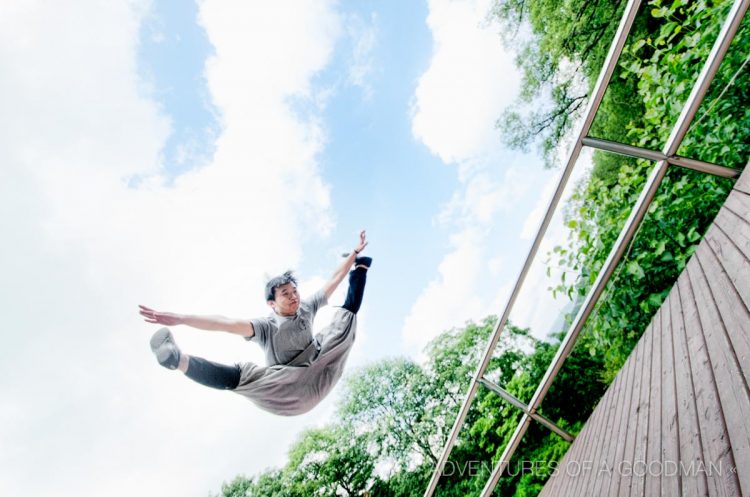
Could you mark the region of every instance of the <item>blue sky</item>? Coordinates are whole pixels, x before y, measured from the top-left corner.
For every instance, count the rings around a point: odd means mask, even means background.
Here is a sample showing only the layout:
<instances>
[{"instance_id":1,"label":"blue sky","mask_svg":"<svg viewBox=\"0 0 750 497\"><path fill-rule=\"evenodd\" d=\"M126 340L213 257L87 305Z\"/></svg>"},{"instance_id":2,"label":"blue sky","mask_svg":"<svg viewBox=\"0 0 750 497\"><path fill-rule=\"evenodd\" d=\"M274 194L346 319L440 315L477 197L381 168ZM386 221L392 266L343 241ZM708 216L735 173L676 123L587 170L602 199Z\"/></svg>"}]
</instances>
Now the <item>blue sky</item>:
<instances>
[{"instance_id":1,"label":"blue sky","mask_svg":"<svg viewBox=\"0 0 750 497\"><path fill-rule=\"evenodd\" d=\"M214 150L214 140L219 127L219 112L213 104L205 83L204 72L205 59L214 52L205 32L197 23L198 6L191 2L176 2L160 1L154 3L140 26L138 61L139 74L142 80L151 86L150 90L171 120L172 128L171 133L163 147L162 156L163 164L171 176L177 176L188 169L206 164Z\"/></svg>"},{"instance_id":2,"label":"blue sky","mask_svg":"<svg viewBox=\"0 0 750 497\"><path fill-rule=\"evenodd\" d=\"M450 247L451 224L436 221L460 185L456 168L446 163L412 133L414 89L430 64L434 49L432 32L424 21L430 12L427 3L362 2L338 6L343 26L327 65L310 77L313 91L326 92L324 105L308 97L289 97L291 109L303 119L318 118L326 136L325 145L317 156L321 176L329 187L335 230L328 238L306 243L298 269L303 274L326 274L336 262L331 257L349 242L341 237L367 227L373 244L369 251L377 260L367 300L380 303L369 319L380 336L370 349L377 357L392 354L403 320ZM167 182L191 168L204 166L214 151L214 136L220 131L221 112L211 101L203 70L206 59L214 53L205 32L197 22L198 8L188 3L155 2L141 27L139 61L141 78L152 86L151 91L171 121L172 129L161 153ZM479 152L469 160L485 162L500 150L501 160L524 160L538 173L543 169L534 155L522 156L498 146ZM520 231L519 220L509 216L501 225L486 228L491 231ZM496 163L486 177L501 180L508 164ZM530 194L517 212L530 211L536 199ZM514 243L510 251L515 254L523 243ZM493 291L489 285L481 283L481 292ZM359 67L359 81L352 76L355 67ZM446 322L446 328L462 321ZM478 320L484 315L466 315ZM492 139L501 142L497 132Z\"/></svg>"},{"instance_id":3,"label":"blue sky","mask_svg":"<svg viewBox=\"0 0 750 497\"><path fill-rule=\"evenodd\" d=\"M445 244L445 233L435 229L434 220L437 206L447 203L455 186L455 173L412 137L410 109L415 82L428 66L432 47L431 33L424 23L428 10L425 3L402 5L397 2L361 2L346 7L342 14L346 26L328 65L312 77L315 87L333 91L321 115L327 138L326 148L318 155L321 173L331 188L331 201L338 231L350 235L361 228L367 228L373 240L371 254L376 257L381 282L397 280L399 284L375 286L373 299L389 302L394 308L376 327L387 329L390 316L405 315L410 304L441 259L441 250L426 250ZM162 151L162 162L168 182L190 168L205 165L214 150L214 138L220 126L220 112L211 101L203 73L204 62L214 51L198 21L196 4L160 1L154 3L141 26L139 56L140 74L171 120L172 129ZM321 246L305 251L299 265L308 273L330 272L337 246L345 242L334 235ZM302 117L319 109L307 99L297 99L292 106ZM355 53L363 31L370 33L363 61L357 61ZM353 82L349 74L351 65L366 65L365 81ZM391 243L385 244L377 239L385 235Z\"/></svg>"},{"instance_id":4,"label":"blue sky","mask_svg":"<svg viewBox=\"0 0 750 497\"><path fill-rule=\"evenodd\" d=\"M359 229L367 228L373 262L349 371L381 358L400 355L422 360L422 347L441 331L502 310L559 172L544 170L538 157L506 149L493 123L517 92L521 80L493 25L485 21L488 0L409 2L256 2L205 0L198 2L80 0L64 7L33 1L15 3L0 15L1 104L14 119L0 134L0 226L15 239L0 250L0 269L6 281L0 303L8 331L0 362L0 386L5 402L0 417L0 489L28 495L134 494L146 489L165 495L202 495L219 489L222 480L284 464L287 448L302 430L331 421L339 389L308 415L287 419L264 414L240 397L203 388L156 365L147 344L153 328L139 320L137 303L172 311L249 317L269 312L261 294L266 274L296 267L303 292L314 292L338 265L340 252L352 249ZM229 336L179 328L174 331L183 350L223 362L264 360L257 347ZM511 318L543 337L561 304L547 296L542 264L537 264ZM541 253L566 234L555 224ZM321 312L315 326L324 326L330 309ZM44 482L37 481L39 468L49 468ZM332 303L343 301L343 287Z\"/></svg>"}]
</instances>

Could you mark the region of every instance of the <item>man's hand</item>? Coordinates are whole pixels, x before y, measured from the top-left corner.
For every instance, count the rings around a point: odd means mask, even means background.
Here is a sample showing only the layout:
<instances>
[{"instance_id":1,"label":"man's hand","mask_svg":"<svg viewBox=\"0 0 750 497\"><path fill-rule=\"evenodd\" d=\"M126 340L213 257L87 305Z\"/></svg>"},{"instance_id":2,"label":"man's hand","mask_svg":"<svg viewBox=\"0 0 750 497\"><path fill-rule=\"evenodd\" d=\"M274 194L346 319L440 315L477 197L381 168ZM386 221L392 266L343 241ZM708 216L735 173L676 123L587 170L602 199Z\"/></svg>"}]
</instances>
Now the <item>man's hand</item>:
<instances>
[{"instance_id":1,"label":"man's hand","mask_svg":"<svg viewBox=\"0 0 750 497\"><path fill-rule=\"evenodd\" d=\"M366 231L362 230L359 235L360 241L359 245L356 246L354 250L355 253L358 254L366 247L368 243L366 240Z\"/></svg>"},{"instance_id":2,"label":"man's hand","mask_svg":"<svg viewBox=\"0 0 750 497\"><path fill-rule=\"evenodd\" d=\"M329 281L322 287L327 299L329 299L335 290L344 278L355 261L358 254L362 252L368 243L366 239L366 230L361 230L359 237L359 243L351 253L342 254L346 257Z\"/></svg>"},{"instance_id":3,"label":"man's hand","mask_svg":"<svg viewBox=\"0 0 750 497\"><path fill-rule=\"evenodd\" d=\"M146 322L151 323L171 326L183 324L184 320L182 315L166 312L159 312L142 305L139 305L139 312Z\"/></svg>"}]
</instances>

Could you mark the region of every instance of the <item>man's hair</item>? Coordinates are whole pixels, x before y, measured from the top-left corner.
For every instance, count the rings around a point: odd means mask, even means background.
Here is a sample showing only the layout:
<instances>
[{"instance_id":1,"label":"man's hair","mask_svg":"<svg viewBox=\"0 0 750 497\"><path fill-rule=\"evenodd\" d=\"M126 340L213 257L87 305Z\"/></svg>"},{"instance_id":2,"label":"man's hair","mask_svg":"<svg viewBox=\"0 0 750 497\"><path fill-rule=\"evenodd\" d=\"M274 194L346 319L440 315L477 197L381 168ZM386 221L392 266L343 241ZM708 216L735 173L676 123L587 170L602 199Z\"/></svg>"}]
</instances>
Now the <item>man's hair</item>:
<instances>
[{"instance_id":1,"label":"man's hair","mask_svg":"<svg viewBox=\"0 0 750 497\"><path fill-rule=\"evenodd\" d=\"M292 272L294 271L288 270L281 275L277 276L270 279L265 286L266 300L275 300L275 290L279 287L289 283L293 283L297 287L297 281Z\"/></svg>"}]
</instances>

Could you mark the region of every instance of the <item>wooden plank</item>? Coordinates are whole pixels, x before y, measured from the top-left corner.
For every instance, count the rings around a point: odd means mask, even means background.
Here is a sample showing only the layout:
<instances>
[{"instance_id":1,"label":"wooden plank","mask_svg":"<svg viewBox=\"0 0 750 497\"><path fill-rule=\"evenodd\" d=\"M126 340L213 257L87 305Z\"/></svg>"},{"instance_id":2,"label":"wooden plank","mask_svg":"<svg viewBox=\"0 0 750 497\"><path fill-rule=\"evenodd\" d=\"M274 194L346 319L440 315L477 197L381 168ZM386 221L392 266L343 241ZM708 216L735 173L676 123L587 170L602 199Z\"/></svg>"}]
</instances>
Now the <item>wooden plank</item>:
<instances>
[{"instance_id":1,"label":"wooden plank","mask_svg":"<svg viewBox=\"0 0 750 497\"><path fill-rule=\"evenodd\" d=\"M558 495L554 490L560 483L562 476L563 475L559 472L550 468L551 473L547 480L538 497L545 497L550 496L554 497ZM561 460L557 462L558 466L562 464L562 462L570 451L575 443L575 439L574 441L568 448L568 449L561 459Z\"/></svg>"},{"instance_id":2,"label":"wooden plank","mask_svg":"<svg viewBox=\"0 0 750 497\"><path fill-rule=\"evenodd\" d=\"M571 461L572 465L565 469L570 471L570 475L571 481L566 490L567 495L574 496L580 496L580 490L586 483L589 477L589 471L586 469L589 456L597 440L601 425L601 417L600 412L594 412L587 423L590 428L575 459Z\"/></svg>"},{"instance_id":3,"label":"wooden plank","mask_svg":"<svg viewBox=\"0 0 750 497\"><path fill-rule=\"evenodd\" d=\"M651 383L649 403L648 434L648 444L645 459L647 465L646 469L645 482L643 494L647 496L656 496L661 495L661 465L662 441L663 436L661 428L662 404L661 406L663 380L661 363L662 353L661 307L651 322L652 348Z\"/></svg>"},{"instance_id":4,"label":"wooden plank","mask_svg":"<svg viewBox=\"0 0 750 497\"><path fill-rule=\"evenodd\" d=\"M717 268L716 278L708 278L716 287L718 293L727 298L730 303L721 306L722 317L734 324L726 327L732 344L740 360L740 364L743 368L746 383L750 385L750 323L747 319L750 309L750 262L742 256L723 231L718 230L710 232L706 239L707 251L713 256L705 259L710 265L715 261L721 266ZM718 304L724 304L723 298Z\"/></svg>"},{"instance_id":5,"label":"wooden plank","mask_svg":"<svg viewBox=\"0 0 750 497\"><path fill-rule=\"evenodd\" d=\"M627 414L624 407L630 404L631 400L635 373L635 349L631 354L623 367L625 374L620 394L618 398L618 405L616 417L616 436L613 437L608 452L607 460L609 471L601 474L601 481L597 481L596 491L596 495L612 495L615 490L612 482L615 475L617 461L618 461L624 451L628 428L628 423Z\"/></svg>"},{"instance_id":6,"label":"wooden plank","mask_svg":"<svg viewBox=\"0 0 750 497\"><path fill-rule=\"evenodd\" d=\"M709 357L716 380L717 388L734 461L734 468L750 468L750 427L747 422L750 418L750 389L741 369L740 362L728 330L739 327L738 314L745 314L739 317L744 325L750 322L750 316L738 300L737 295L715 256L706 244L701 244L695 255L703 273L696 271L695 278L691 279L697 300L702 303L698 307ZM738 469L736 474L743 495L750 495L750 473Z\"/></svg>"},{"instance_id":7,"label":"wooden plank","mask_svg":"<svg viewBox=\"0 0 750 497\"><path fill-rule=\"evenodd\" d=\"M727 429L719 400L713 368L708 354L702 328L704 324L709 327L715 326L714 322L702 323L699 310L711 305L711 302L701 301L699 306L694 293L696 289L692 284L699 285L701 269L696 258L692 258L688 263L682 276L678 279L687 343L689 349L698 418L703 445L703 460L704 466L711 476L707 478L709 496L740 496L740 487L736 476L729 469L735 467L731 450L726 434ZM712 465L716 465L720 475L713 472Z\"/></svg>"},{"instance_id":8,"label":"wooden plank","mask_svg":"<svg viewBox=\"0 0 750 497\"><path fill-rule=\"evenodd\" d=\"M663 496L750 495L750 423L750 295L750 192L733 191L693 258L623 367L561 462L557 474L551 477L540 495L548 496L628 495ZM662 475L635 475L620 471L638 461L661 462ZM581 468L586 460L594 462L592 473L574 476L567 471ZM613 471L597 471L604 464ZM744 183L750 187L749 170ZM737 473L729 471L737 463ZM673 473L682 468L682 476Z\"/></svg>"},{"instance_id":9,"label":"wooden plank","mask_svg":"<svg viewBox=\"0 0 750 497\"><path fill-rule=\"evenodd\" d=\"M736 182L734 186L735 190L750 194L750 168L745 167L745 169Z\"/></svg>"},{"instance_id":10,"label":"wooden plank","mask_svg":"<svg viewBox=\"0 0 750 497\"><path fill-rule=\"evenodd\" d=\"M682 493L680 478L672 464L678 464L680 460L680 445L678 412L676 392L677 388L674 364L675 360L670 317L670 302L665 302L660 309L659 313L661 318L661 369L662 389L661 408L662 412L661 419L661 453L662 468L661 489L660 493L649 495L660 495L664 497L680 497Z\"/></svg>"},{"instance_id":11,"label":"wooden plank","mask_svg":"<svg viewBox=\"0 0 750 497\"><path fill-rule=\"evenodd\" d=\"M729 197L728 196L722 208L730 210L747 223L750 222L750 195L742 192L732 192Z\"/></svg>"},{"instance_id":12,"label":"wooden plank","mask_svg":"<svg viewBox=\"0 0 750 497\"><path fill-rule=\"evenodd\" d=\"M653 333L647 331L641 338L644 343L643 369L640 395L637 410L637 422L635 428L635 444L631 470L631 480L630 497L638 497L643 496L646 470L642 467L645 462L649 437L649 425L650 407L649 402L651 394L651 374L653 367Z\"/></svg>"},{"instance_id":13,"label":"wooden plank","mask_svg":"<svg viewBox=\"0 0 750 497\"><path fill-rule=\"evenodd\" d=\"M553 475L551 475L539 496L548 495L555 497L565 495L564 490L565 486L570 483L565 467L569 461L573 460L581 449L583 440L587 431L587 426L585 423L583 427L560 461Z\"/></svg>"},{"instance_id":14,"label":"wooden plank","mask_svg":"<svg viewBox=\"0 0 750 497\"><path fill-rule=\"evenodd\" d=\"M750 195L746 193L735 191L730 194L725 201L724 205L722 207L732 211L747 223L750 219Z\"/></svg>"},{"instance_id":15,"label":"wooden plank","mask_svg":"<svg viewBox=\"0 0 750 497\"><path fill-rule=\"evenodd\" d=\"M714 223L728 235L746 258L750 258L750 224L748 224L750 219L750 196L742 194L734 194L729 197L717 216ZM743 205L744 202L749 205Z\"/></svg>"},{"instance_id":16,"label":"wooden plank","mask_svg":"<svg viewBox=\"0 0 750 497\"><path fill-rule=\"evenodd\" d=\"M587 463L600 435L602 415L602 411L595 409L586 424L590 425L590 429L585 440L583 441L581 449L573 462L574 466L568 469L572 471L571 476L571 483L566 493L571 496L580 496L581 488L585 486L590 476Z\"/></svg>"},{"instance_id":17,"label":"wooden plank","mask_svg":"<svg viewBox=\"0 0 750 497\"><path fill-rule=\"evenodd\" d=\"M735 351L740 360L740 364L746 384L750 384L750 323L747 319L750 296L750 264L743 257L722 231L714 230L706 238L706 245L714 257L707 261L717 260L721 267L714 282L722 288L719 293L729 299L732 304L723 306L721 311L725 320L730 320L733 324L727 327L727 331ZM747 294L744 298L743 293Z\"/></svg>"},{"instance_id":18,"label":"wooden plank","mask_svg":"<svg viewBox=\"0 0 750 497\"><path fill-rule=\"evenodd\" d=\"M569 450L563 458L558 468L558 473L554 476L552 482L548 482L544 489L544 494L556 497L571 495L571 486L573 478L569 476L567 469L569 464L575 461L579 460L581 454L586 445L586 437L587 431L585 426ZM635 356L639 346L637 345L631 356L617 376L615 382L623 382L623 388L619 390L622 392L620 399L626 399L625 395L631 391L632 381L632 374L629 374L634 370ZM622 426L618 428L618 436L612 439L615 447L619 446L622 448L627 437L627 423L626 416L622 416ZM620 408L618 413L623 412ZM631 401L628 396L627 401ZM612 471L608 476L612 476Z\"/></svg>"},{"instance_id":19,"label":"wooden plank","mask_svg":"<svg viewBox=\"0 0 750 497\"><path fill-rule=\"evenodd\" d=\"M589 448L583 462L586 463L588 468L585 480L581 482L581 487L576 490L575 494L585 496L593 495L593 490L600 461L601 455L611 436L611 432L609 424L612 416L612 409L616 402L616 393L611 386L610 386L594 412L598 417L598 428L595 436L593 442L589 444ZM589 461L590 465L585 462Z\"/></svg>"},{"instance_id":20,"label":"wooden plank","mask_svg":"<svg viewBox=\"0 0 750 497\"><path fill-rule=\"evenodd\" d=\"M606 403L602 402L602 418L601 432L599 436L599 441L591 458L592 463L591 474L586 485L581 492L584 496L590 495L595 496L599 495L595 490L596 484L603 467L608 448L613 442L613 436L614 422L621 390L622 390L622 376L618 374L608 389L605 395Z\"/></svg>"},{"instance_id":21,"label":"wooden plank","mask_svg":"<svg viewBox=\"0 0 750 497\"><path fill-rule=\"evenodd\" d=\"M560 484L562 479L564 475L560 472L556 470L552 470L550 467L551 473L538 497L545 497L550 496L555 497L559 494L555 490ZM558 463L558 468L559 468L567 454L571 450L572 446L575 442L575 440L571 445Z\"/></svg>"},{"instance_id":22,"label":"wooden plank","mask_svg":"<svg viewBox=\"0 0 750 497\"><path fill-rule=\"evenodd\" d=\"M587 428L585 424L582 429L578 434L575 440L561 461L557 469L558 473L556 479L554 492L550 494L555 497L568 495L566 492L567 488L571 485L571 478L566 469L571 460L575 460L579 453L582 449L583 441L587 433Z\"/></svg>"},{"instance_id":23,"label":"wooden plank","mask_svg":"<svg viewBox=\"0 0 750 497\"><path fill-rule=\"evenodd\" d=\"M750 280L747 276L750 272L750 263L748 259L750 255L750 240L748 244L748 248L746 253L741 250L741 246L736 242L740 241L737 232L732 225L726 227L723 212L717 219L717 224L708 231L705 239L722 262L722 264L746 306L750 308ZM732 215L726 212L726 216Z\"/></svg>"},{"instance_id":24,"label":"wooden plank","mask_svg":"<svg viewBox=\"0 0 750 497\"><path fill-rule=\"evenodd\" d=\"M562 496L574 496L573 491L579 480L581 474L577 474L578 466L581 456L585 454L588 447L588 442L595 427L591 424L587 422L584 426L572 447L571 446L570 457L566 459L560 470L565 474L564 479L560 488L558 494Z\"/></svg>"},{"instance_id":25,"label":"wooden plank","mask_svg":"<svg viewBox=\"0 0 750 497\"><path fill-rule=\"evenodd\" d=\"M675 286L669 296L671 327L674 352L674 365L677 389L676 394L678 411L680 454L679 463L683 464L688 467L702 463L702 443L701 434L698 422L692 374L686 336L683 322L679 287ZM681 476L682 495L686 497L703 497L707 495L707 483L705 473L692 477Z\"/></svg>"},{"instance_id":26,"label":"wooden plank","mask_svg":"<svg viewBox=\"0 0 750 497\"><path fill-rule=\"evenodd\" d=\"M549 495L556 497L566 495L565 490L570 483L570 479L565 469L566 465L577 456L583 445L583 440L588 432L588 426L586 423L578 434L566 453L558 464L556 472L548 481L543 490L549 489Z\"/></svg>"},{"instance_id":27,"label":"wooden plank","mask_svg":"<svg viewBox=\"0 0 750 497\"><path fill-rule=\"evenodd\" d=\"M629 496L632 477L630 473L621 469L632 463L635 450L635 437L633 432L633 428L637 422L637 412L640 396L643 373L644 349L642 337L636 348L636 354L635 373L630 405L624 407L627 411L627 425L628 429L625 435L625 445L621 459L617 463L615 474L613 481L616 485L613 493L611 490L610 495L614 496L623 497Z\"/></svg>"}]
</instances>

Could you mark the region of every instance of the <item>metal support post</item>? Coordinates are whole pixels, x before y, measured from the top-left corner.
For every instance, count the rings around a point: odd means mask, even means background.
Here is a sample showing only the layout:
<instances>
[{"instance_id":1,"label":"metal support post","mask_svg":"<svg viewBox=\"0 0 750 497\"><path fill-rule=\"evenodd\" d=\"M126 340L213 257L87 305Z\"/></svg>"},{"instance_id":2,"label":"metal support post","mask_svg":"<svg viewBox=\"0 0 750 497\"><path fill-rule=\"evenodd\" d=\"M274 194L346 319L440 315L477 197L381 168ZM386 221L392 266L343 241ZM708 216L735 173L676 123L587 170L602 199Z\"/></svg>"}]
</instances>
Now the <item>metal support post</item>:
<instances>
[{"instance_id":1,"label":"metal support post","mask_svg":"<svg viewBox=\"0 0 750 497\"><path fill-rule=\"evenodd\" d=\"M741 173L741 170L731 168L703 161L675 156L667 156L664 152L651 150L620 143L592 137L585 137L582 141L583 145L589 147L622 155L655 161L665 160L671 165L675 165L680 167L718 176L731 179L737 179Z\"/></svg>"},{"instance_id":2,"label":"metal support post","mask_svg":"<svg viewBox=\"0 0 750 497\"><path fill-rule=\"evenodd\" d=\"M529 404L529 408L533 413L540 406L553 381L573 347L582 328L597 302L616 266L626 249L645 214L668 167L668 160L661 160L652 171L641 194L594 284L572 324ZM678 149L734 36L744 15L750 4L750 0L736 0L703 67L662 152L665 157L673 156ZM512 436L491 476L481 494L482 497L488 497L491 493L528 427L527 414L523 419Z\"/></svg>"},{"instance_id":3,"label":"metal support post","mask_svg":"<svg viewBox=\"0 0 750 497\"><path fill-rule=\"evenodd\" d=\"M516 397L509 392L487 378L483 377L479 380L482 384L497 394L512 405L527 414L533 419L546 427L567 441L572 442L575 438L573 435L558 426L553 422L544 416L535 412L532 412L529 407Z\"/></svg>"},{"instance_id":4,"label":"metal support post","mask_svg":"<svg viewBox=\"0 0 750 497\"><path fill-rule=\"evenodd\" d=\"M426 497L432 497L459 432L465 420L478 388L478 382L485 372L510 313L552 218L582 148L581 138L587 136L597 110L601 102L616 65L641 2L640 0L629 0L602 70L596 83L587 107L586 113L575 143L562 174L556 190L551 200L515 285L507 302L503 313L495 327L485 350L483 357L473 378L432 476L424 495ZM532 419L524 413L524 418Z\"/></svg>"}]
</instances>

